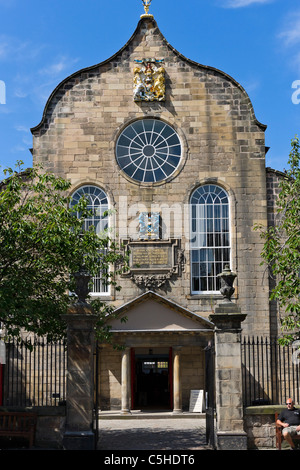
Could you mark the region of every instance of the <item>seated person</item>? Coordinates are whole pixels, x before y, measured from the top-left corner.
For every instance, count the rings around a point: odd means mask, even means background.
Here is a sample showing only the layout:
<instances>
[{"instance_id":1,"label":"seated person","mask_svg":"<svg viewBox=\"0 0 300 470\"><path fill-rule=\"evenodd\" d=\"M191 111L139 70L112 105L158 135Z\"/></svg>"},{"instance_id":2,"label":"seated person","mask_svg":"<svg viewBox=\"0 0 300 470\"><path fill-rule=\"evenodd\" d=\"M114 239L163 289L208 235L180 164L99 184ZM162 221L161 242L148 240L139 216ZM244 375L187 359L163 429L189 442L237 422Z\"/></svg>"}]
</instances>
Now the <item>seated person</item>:
<instances>
[{"instance_id":1,"label":"seated person","mask_svg":"<svg viewBox=\"0 0 300 470\"><path fill-rule=\"evenodd\" d=\"M292 437L297 434L300 435L300 410L294 407L293 399L289 398L286 403L287 409L283 410L279 415L276 424L282 426L282 434L284 438L288 443L291 447L291 450L294 450L295 448Z\"/></svg>"}]
</instances>

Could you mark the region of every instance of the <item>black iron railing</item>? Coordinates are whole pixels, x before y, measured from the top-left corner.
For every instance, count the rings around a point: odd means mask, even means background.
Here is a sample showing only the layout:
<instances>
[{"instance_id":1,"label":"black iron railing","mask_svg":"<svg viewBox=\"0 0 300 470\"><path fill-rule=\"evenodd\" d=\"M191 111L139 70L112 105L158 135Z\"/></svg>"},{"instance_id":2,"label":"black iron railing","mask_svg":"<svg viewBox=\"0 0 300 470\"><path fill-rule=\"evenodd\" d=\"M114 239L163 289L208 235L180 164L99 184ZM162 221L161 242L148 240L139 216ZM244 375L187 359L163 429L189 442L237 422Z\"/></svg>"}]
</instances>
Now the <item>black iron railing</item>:
<instances>
[{"instance_id":1,"label":"black iron railing","mask_svg":"<svg viewBox=\"0 0 300 470\"><path fill-rule=\"evenodd\" d=\"M249 337L242 340L242 370L244 397L243 396L244 405L248 406L260 404L284 404L288 397L292 397L296 403L299 403L299 394L300 378L297 349L295 343L284 346L280 345L277 338L272 339L268 338Z\"/></svg>"},{"instance_id":2,"label":"black iron railing","mask_svg":"<svg viewBox=\"0 0 300 470\"><path fill-rule=\"evenodd\" d=\"M66 398L66 367L67 359L66 346L64 341L55 344L49 343L43 338L32 338L27 340L30 347L23 342L11 341L6 343L6 363L2 368L2 406L56 406L64 402ZM284 404L287 398L292 397L296 403L300 403L300 389L299 350L292 344L282 347L276 338L243 337L241 345L242 360L243 400L245 406L260 404Z\"/></svg>"},{"instance_id":3,"label":"black iron railing","mask_svg":"<svg viewBox=\"0 0 300 470\"><path fill-rule=\"evenodd\" d=\"M21 342L11 340L6 343L6 363L4 367L3 382L3 396L2 402L3 406L56 406L65 400L66 392L66 347L64 341L56 343L47 343L46 338L31 338Z\"/></svg>"}]
</instances>

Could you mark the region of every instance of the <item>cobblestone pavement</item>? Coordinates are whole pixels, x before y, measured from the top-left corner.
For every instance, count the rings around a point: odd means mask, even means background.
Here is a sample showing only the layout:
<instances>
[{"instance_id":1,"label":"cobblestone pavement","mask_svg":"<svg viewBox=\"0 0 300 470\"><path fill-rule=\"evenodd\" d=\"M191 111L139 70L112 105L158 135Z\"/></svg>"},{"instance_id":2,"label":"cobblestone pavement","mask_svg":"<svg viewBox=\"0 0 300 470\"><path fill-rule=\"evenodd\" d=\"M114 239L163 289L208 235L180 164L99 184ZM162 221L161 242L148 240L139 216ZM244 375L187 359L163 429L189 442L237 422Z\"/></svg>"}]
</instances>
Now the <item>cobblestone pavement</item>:
<instances>
[{"instance_id":1,"label":"cobblestone pavement","mask_svg":"<svg viewBox=\"0 0 300 470\"><path fill-rule=\"evenodd\" d=\"M136 419L99 419L99 450L209 450L205 442L205 419L185 418L142 418Z\"/></svg>"}]
</instances>

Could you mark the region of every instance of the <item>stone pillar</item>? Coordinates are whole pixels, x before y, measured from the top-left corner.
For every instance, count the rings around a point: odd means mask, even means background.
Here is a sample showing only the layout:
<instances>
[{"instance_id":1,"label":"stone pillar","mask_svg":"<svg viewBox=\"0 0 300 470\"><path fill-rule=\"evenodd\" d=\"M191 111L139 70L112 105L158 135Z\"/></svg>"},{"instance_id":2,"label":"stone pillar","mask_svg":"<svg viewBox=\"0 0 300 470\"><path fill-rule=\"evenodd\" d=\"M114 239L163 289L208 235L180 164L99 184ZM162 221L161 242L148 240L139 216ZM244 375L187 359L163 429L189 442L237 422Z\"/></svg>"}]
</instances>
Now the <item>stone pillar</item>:
<instances>
[{"instance_id":1,"label":"stone pillar","mask_svg":"<svg viewBox=\"0 0 300 470\"><path fill-rule=\"evenodd\" d=\"M173 350L173 405L173 413L181 413L182 411L182 404L181 389L180 368L180 352L181 348L176 346Z\"/></svg>"},{"instance_id":2,"label":"stone pillar","mask_svg":"<svg viewBox=\"0 0 300 470\"><path fill-rule=\"evenodd\" d=\"M97 316L93 314L92 308L79 296L78 302L69 307L67 314L62 316L67 326L67 374L66 397L66 419L65 430L63 438L63 447L67 450L94 450L95 445L93 427L94 389L94 348L95 344L94 331Z\"/></svg>"},{"instance_id":3,"label":"stone pillar","mask_svg":"<svg viewBox=\"0 0 300 470\"><path fill-rule=\"evenodd\" d=\"M122 353L121 374L121 414L130 414L130 348L126 348Z\"/></svg>"},{"instance_id":4,"label":"stone pillar","mask_svg":"<svg viewBox=\"0 0 300 470\"><path fill-rule=\"evenodd\" d=\"M216 437L218 450L247 450L247 435L244 431L243 408L242 373L241 350L241 323L247 316L240 311L237 305L230 300L232 293L231 289L231 295L224 295L225 299L215 308L215 313L210 316L210 320L215 324L215 370L216 392L216 406L217 424Z\"/></svg>"}]
</instances>

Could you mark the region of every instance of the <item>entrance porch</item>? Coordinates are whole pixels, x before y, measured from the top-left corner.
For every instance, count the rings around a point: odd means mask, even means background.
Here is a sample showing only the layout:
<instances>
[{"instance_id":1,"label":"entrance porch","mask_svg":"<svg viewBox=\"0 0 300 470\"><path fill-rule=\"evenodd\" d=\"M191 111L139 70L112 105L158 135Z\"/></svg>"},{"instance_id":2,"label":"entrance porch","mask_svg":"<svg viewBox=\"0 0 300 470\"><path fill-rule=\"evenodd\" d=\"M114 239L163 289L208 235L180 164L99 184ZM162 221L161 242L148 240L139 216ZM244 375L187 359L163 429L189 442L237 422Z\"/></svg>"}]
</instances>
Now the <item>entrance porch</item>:
<instances>
[{"instance_id":1,"label":"entrance porch","mask_svg":"<svg viewBox=\"0 0 300 470\"><path fill-rule=\"evenodd\" d=\"M102 344L99 351L97 378L99 391L98 400L101 411L110 410L118 411L124 414L140 411L171 411L176 414L189 410L189 403L191 390L205 390L205 348L208 342L213 336L213 324L209 321L152 292L148 292L117 310L119 318L126 316L128 321L121 323L119 319L112 319L109 323L112 328L114 343L122 347L116 350L109 344Z\"/></svg>"}]
</instances>

